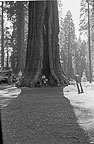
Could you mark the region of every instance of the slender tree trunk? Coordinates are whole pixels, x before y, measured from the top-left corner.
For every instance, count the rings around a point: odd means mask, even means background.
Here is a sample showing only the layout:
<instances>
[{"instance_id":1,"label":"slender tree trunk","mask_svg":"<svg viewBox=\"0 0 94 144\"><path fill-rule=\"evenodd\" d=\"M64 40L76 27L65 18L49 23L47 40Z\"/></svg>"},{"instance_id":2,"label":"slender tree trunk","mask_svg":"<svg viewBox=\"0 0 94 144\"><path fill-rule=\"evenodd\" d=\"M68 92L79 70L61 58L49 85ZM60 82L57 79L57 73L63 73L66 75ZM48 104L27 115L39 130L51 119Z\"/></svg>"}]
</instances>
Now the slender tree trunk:
<instances>
[{"instance_id":1,"label":"slender tree trunk","mask_svg":"<svg viewBox=\"0 0 94 144\"><path fill-rule=\"evenodd\" d=\"M46 1L30 1L29 4L29 18L28 37L27 48L26 61L25 70L23 75L19 83L20 86L25 86L34 87L41 78L43 74L44 75L45 75L50 85L60 86L62 83L62 85L67 84L67 82L66 77L62 71L61 64L60 66L59 52L58 37L59 29L58 10L57 1L55 0L48 0L50 1L44 0Z\"/></svg>"},{"instance_id":2,"label":"slender tree trunk","mask_svg":"<svg viewBox=\"0 0 94 144\"><path fill-rule=\"evenodd\" d=\"M67 70L67 75L70 80L70 35L69 33L68 40L69 40L68 45L68 57Z\"/></svg>"},{"instance_id":3,"label":"slender tree trunk","mask_svg":"<svg viewBox=\"0 0 94 144\"><path fill-rule=\"evenodd\" d=\"M2 4L2 30L1 43L1 66L3 70L4 68L4 32L3 19L3 1Z\"/></svg>"},{"instance_id":4,"label":"slender tree trunk","mask_svg":"<svg viewBox=\"0 0 94 144\"><path fill-rule=\"evenodd\" d=\"M7 48L7 57L6 66L8 69L9 65L9 58L8 47Z\"/></svg>"}]
</instances>

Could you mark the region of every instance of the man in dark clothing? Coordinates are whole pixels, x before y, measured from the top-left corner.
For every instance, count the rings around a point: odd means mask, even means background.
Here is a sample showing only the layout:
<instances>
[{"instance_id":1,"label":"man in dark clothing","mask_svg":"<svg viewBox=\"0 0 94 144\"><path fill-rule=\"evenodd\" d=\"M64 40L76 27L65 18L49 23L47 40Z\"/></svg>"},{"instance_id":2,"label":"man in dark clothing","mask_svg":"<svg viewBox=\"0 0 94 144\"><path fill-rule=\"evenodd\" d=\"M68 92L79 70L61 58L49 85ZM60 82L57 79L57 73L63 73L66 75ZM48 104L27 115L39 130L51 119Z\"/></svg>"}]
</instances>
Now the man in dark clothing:
<instances>
[{"instance_id":1,"label":"man in dark clothing","mask_svg":"<svg viewBox=\"0 0 94 144\"><path fill-rule=\"evenodd\" d=\"M79 93L77 94L84 93L81 83L81 77L79 75L75 75L75 79L77 87L78 92Z\"/></svg>"}]
</instances>

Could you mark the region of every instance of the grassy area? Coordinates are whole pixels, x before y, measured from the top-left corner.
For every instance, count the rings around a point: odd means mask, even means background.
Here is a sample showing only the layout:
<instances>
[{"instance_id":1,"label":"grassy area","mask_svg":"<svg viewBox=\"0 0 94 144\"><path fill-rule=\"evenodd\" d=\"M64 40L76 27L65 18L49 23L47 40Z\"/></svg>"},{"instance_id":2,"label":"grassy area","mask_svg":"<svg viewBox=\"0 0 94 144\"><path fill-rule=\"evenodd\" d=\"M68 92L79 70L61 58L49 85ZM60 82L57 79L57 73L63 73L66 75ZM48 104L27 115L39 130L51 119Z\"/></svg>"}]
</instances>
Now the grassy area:
<instances>
[{"instance_id":1,"label":"grassy area","mask_svg":"<svg viewBox=\"0 0 94 144\"><path fill-rule=\"evenodd\" d=\"M3 132L4 144L89 144L89 142L87 134L78 126L77 121L77 120L73 111L73 109L68 99L64 97L62 92L62 88L55 87L53 88L49 87L45 87L43 88L31 88L33 89L26 88L22 88L22 92L17 99L12 100L10 104L6 107L2 109L2 120Z\"/></svg>"}]
</instances>

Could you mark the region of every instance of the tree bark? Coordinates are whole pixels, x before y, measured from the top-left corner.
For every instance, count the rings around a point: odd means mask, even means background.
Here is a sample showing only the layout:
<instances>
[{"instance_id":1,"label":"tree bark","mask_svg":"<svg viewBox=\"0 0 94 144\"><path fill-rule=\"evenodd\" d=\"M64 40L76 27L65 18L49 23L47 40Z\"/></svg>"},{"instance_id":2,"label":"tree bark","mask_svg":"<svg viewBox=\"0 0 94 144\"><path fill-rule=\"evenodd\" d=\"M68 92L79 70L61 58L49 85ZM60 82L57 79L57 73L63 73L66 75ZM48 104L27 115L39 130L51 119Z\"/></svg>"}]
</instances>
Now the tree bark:
<instances>
[{"instance_id":1,"label":"tree bark","mask_svg":"<svg viewBox=\"0 0 94 144\"><path fill-rule=\"evenodd\" d=\"M4 10L3 6L4 4L3 3L5 2L2 2L2 20L1 21L2 29L1 42L1 66L3 70L4 68L4 26L3 13L3 8Z\"/></svg>"},{"instance_id":2,"label":"tree bark","mask_svg":"<svg viewBox=\"0 0 94 144\"><path fill-rule=\"evenodd\" d=\"M18 73L21 69L22 72L24 68L23 59L24 44L24 5L22 1L18 1L17 4L17 41L18 55Z\"/></svg>"},{"instance_id":3,"label":"tree bark","mask_svg":"<svg viewBox=\"0 0 94 144\"><path fill-rule=\"evenodd\" d=\"M22 77L17 85L22 86L32 87L36 86L37 82L41 79L42 75L45 75L48 80L48 83L51 85L59 86L62 84L63 86L67 84L68 84L67 78L66 77L62 70L59 57L59 52L58 37L59 29L58 10L57 1L55 0L48 0L50 1L44 0L46 1L30 1L29 4L29 18L28 37L27 48L26 61L25 70Z\"/></svg>"}]
</instances>

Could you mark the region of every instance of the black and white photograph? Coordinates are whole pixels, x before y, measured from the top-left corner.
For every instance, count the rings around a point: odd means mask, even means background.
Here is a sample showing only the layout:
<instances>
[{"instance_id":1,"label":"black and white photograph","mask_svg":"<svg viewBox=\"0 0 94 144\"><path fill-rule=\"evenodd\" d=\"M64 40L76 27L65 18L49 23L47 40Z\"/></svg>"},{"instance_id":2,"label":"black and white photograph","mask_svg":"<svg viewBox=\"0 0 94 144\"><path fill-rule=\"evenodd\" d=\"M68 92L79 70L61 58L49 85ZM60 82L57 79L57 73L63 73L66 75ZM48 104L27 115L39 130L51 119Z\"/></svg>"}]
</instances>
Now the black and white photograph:
<instances>
[{"instance_id":1,"label":"black and white photograph","mask_svg":"<svg viewBox=\"0 0 94 144\"><path fill-rule=\"evenodd\" d=\"M0 144L94 144L94 0L31 0L21 1L19 0L11 1L2 0L0 3Z\"/></svg>"}]
</instances>

